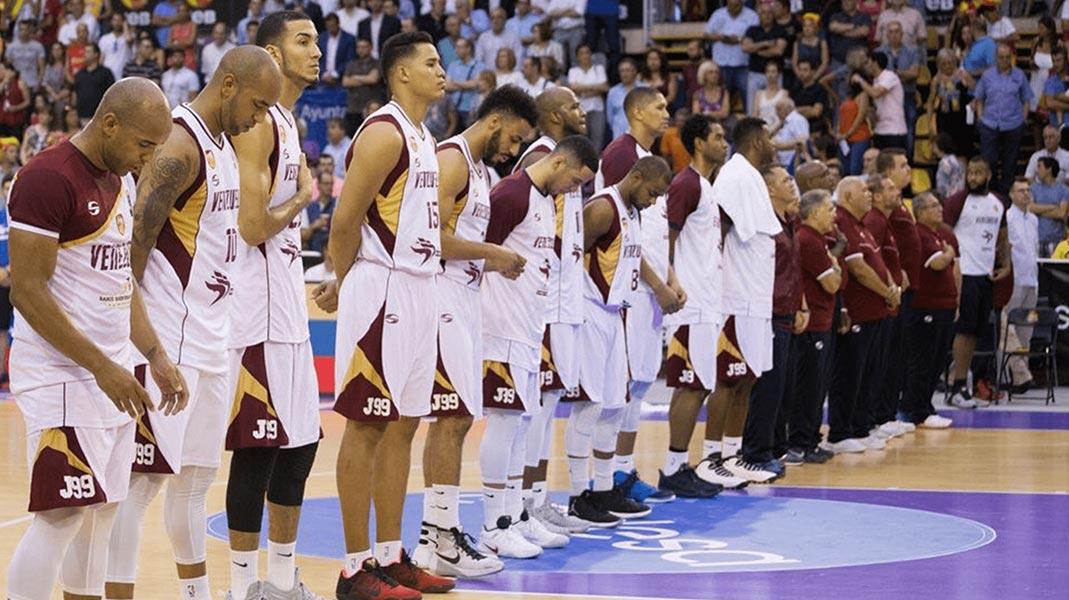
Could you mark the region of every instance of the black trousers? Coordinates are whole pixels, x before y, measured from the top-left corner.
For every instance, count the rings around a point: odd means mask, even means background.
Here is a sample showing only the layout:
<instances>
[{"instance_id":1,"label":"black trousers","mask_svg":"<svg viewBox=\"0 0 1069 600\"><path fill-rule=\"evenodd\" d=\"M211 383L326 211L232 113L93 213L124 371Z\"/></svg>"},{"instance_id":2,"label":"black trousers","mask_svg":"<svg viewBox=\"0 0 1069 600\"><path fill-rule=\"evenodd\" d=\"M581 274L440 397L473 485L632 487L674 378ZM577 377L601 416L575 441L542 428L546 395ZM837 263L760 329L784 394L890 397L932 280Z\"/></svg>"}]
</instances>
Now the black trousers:
<instances>
[{"instance_id":1,"label":"black trousers","mask_svg":"<svg viewBox=\"0 0 1069 600\"><path fill-rule=\"evenodd\" d=\"M773 368L761 374L754 386L749 397L749 406L744 428L742 452L743 459L752 463L763 463L775 458L776 429L781 405L786 391L787 376L790 370L789 365L792 334L789 327L793 324L793 317L785 317L773 316Z\"/></svg>"},{"instance_id":2,"label":"black trousers","mask_svg":"<svg viewBox=\"0 0 1069 600\"><path fill-rule=\"evenodd\" d=\"M868 365L864 371L853 423L853 438L860 438L867 437L871 429L879 424L877 420L877 410L881 401L882 391L884 385L891 339L892 318L886 318L878 322L876 333L872 341L873 347L870 351L868 359Z\"/></svg>"},{"instance_id":3,"label":"black trousers","mask_svg":"<svg viewBox=\"0 0 1069 600\"><path fill-rule=\"evenodd\" d=\"M875 402L873 412L875 424L879 425L896 419L906 378L907 365L910 348L907 322L912 300L912 292L905 292L902 297L902 302L898 316L889 319L885 356L881 364L885 368L882 386L877 386L878 395Z\"/></svg>"},{"instance_id":4,"label":"black trousers","mask_svg":"<svg viewBox=\"0 0 1069 600\"><path fill-rule=\"evenodd\" d=\"M908 419L915 424L922 422L930 415L935 414L932 399L936 385L943 371L947 354L954 338L954 309L938 310L915 309L910 312L906 326L913 341L913 345L908 362L908 375L903 398L903 411Z\"/></svg>"},{"instance_id":5,"label":"black trousers","mask_svg":"<svg viewBox=\"0 0 1069 600\"><path fill-rule=\"evenodd\" d=\"M795 449L812 450L820 443L820 428L822 421L822 409L827 387L828 364L833 352L833 331L824 332L807 332L794 336L792 342L791 355L795 373L793 393L787 392L790 397L788 421L788 446Z\"/></svg>"},{"instance_id":6,"label":"black trousers","mask_svg":"<svg viewBox=\"0 0 1069 600\"><path fill-rule=\"evenodd\" d=\"M829 428L828 441L832 443L855 437L865 437L869 434L866 428L862 434L858 425L870 419L867 392L877 381L873 368L879 353L878 348L884 329L884 320L861 323L854 323L849 331L837 338L829 396Z\"/></svg>"}]
</instances>

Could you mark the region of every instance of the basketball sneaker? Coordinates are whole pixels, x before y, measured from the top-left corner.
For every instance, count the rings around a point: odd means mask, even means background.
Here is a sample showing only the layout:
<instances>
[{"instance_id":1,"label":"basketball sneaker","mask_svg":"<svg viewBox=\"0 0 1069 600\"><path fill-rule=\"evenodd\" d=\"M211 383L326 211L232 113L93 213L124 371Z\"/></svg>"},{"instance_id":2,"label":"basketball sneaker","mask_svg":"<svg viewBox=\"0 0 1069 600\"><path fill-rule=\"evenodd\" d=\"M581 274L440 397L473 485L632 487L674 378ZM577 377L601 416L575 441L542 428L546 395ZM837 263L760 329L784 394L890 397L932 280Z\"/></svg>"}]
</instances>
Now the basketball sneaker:
<instances>
[{"instance_id":1,"label":"basketball sneaker","mask_svg":"<svg viewBox=\"0 0 1069 600\"><path fill-rule=\"evenodd\" d=\"M591 524L595 528L613 528L621 524L621 519L602 509L594 499L593 492L585 489L579 496L573 496L569 498L568 514Z\"/></svg>"},{"instance_id":2,"label":"basketball sneaker","mask_svg":"<svg viewBox=\"0 0 1069 600\"><path fill-rule=\"evenodd\" d=\"M964 409L974 409L978 407L978 403L970 396L966 390L962 389L953 393L950 397L947 402L948 405Z\"/></svg>"},{"instance_id":3,"label":"basketball sneaker","mask_svg":"<svg viewBox=\"0 0 1069 600\"><path fill-rule=\"evenodd\" d=\"M670 502L675 499L675 494L669 490L659 489L641 480L636 469L629 473L622 471L614 471L614 487L620 488L623 494L638 502L653 504Z\"/></svg>"},{"instance_id":4,"label":"basketball sneaker","mask_svg":"<svg viewBox=\"0 0 1069 600\"><path fill-rule=\"evenodd\" d=\"M435 555L439 534L439 530L436 526L426 522L421 522L420 531L420 536L418 544L413 552L412 559L415 564L421 568L431 571L435 571Z\"/></svg>"},{"instance_id":5,"label":"basketball sneaker","mask_svg":"<svg viewBox=\"0 0 1069 600\"><path fill-rule=\"evenodd\" d=\"M903 430L906 433L911 433L915 432L916 428L915 424L908 421L895 420L895 422L899 428Z\"/></svg>"},{"instance_id":6,"label":"basketball sneaker","mask_svg":"<svg viewBox=\"0 0 1069 600\"><path fill-rule=\"evenodd\" d=\"M768 483L776 479L779 476L764 463L760 464L750 463L746 461L740 456L735 456L724 460L722 465L735 476L749 481L755 483Z\"/></svg>"},{"instance_id":7,"label":"basketball sneaker","mask_svg":"<svg viewBox=\"0 0 1069 600\"><path fill-rule=\"evenodd\" d=\"M935 414L928 416L925 420L917 425L917 427L927 429L944 429L950 427L953 422L951 419Z\"/></svg>"},{"instance_id":8,"label":"basketball sneaker","mask_svg":"<svg viewBox=\"0 0 1069 600\"><path fill-rule=\"evenodd\" d=\"M299 573L299 569L294 569L294 587L289 590L280 590L268 581L263 582L262 589L262 596L263 600L324 600L326 599L310 591L300 580Z\"/></svg>"},{"instance_id":9,"label":"basketball sneaker","mask_svg":"<svg viewBox=\"0 0 1069 600\"><path fill-rule=\"evenodd\" d=\"M501 571L504 567L504 563L495 556L482 553L477 549L475 539L458 528L452 528L446 531L439 530L435 552L436 566L432 571L438 575L450 577L475 578L489 575Z\"/></svg>"},{"instance_id":10,"label":"basketball sneaker","mask_svg":"<svg viewBox=\"0 0 1069 600\"><path fill-rule=\"evenodd\" d=\"M834 456L834 453L823 448L818 447L804 452L804 463L813 464L824 464Z\"/></svg>"},{"instance_id":11,"label":"basketball sneaker","mask_svg":"<svg viewBox=\"0 0 1069 600\"><path fill-rule=\"evenodd\" d=\"M384 568L385 573L403 586L417 591L421 593L445 593L455 588L455 579L434 575L416 566L411 560L407 552L402 549L400 560Z\"/></svg>"},{"instance_id":12,"label":"basketball sneaker","mask_svg":"<svg viewBox=\"0 0 1069 600\"><path fill-rule=\"evenodd\" d=\"M567 507L546 502L537 508L529 508L529 514L540 521L550 531L567 535L585 532L594 526L591 523L568 514Z\"/></svg>"},{"instance_id":13,"label":"basketball sneaker","mask_svg":"<svg viewBox=\"0 0 1069 600\"><path fill-rule=\"evenodd\" d=\"M836 442L824 442L821 446L823 449L834 454L855 454L865 451L865 444L862 444L861 441L853 438L849 438Z\"/></svg>"},{"instance_id":14,"label":"basketball sneaker","mask_svg":"<svg viewBox=\"0 0 1069 600\"><path fill-rule=\"evenodd\" d=\"M263 582L257 581L250 585L244 598L239 600L260 600L264 599ZM231 591L227 591L226 600L238 600L240 599L235 599Z\"/></svg>"},{"instance_id":15,"label":"basketball sneaker","mask_svg":"<svg viewBox=\"0 0 1069 600\"><path fill-rule=\"evenodd\" d=\"M520 521L513 526L526 540L543 548L560 548L566 546L570 541L569 536L563 534L551 532L536 519L532 518L525 509L521 514Z\"/></svg>"},{"instance_id":16,"label":"basketball sneaker","mask_svg":"<svg viewBox=\"0 0 1069 600\"><path fill-rule=\"evenodd\" d=\"M591 491L590 496L594 504L603 511L622 519L631 519L645 517L653 510L648 505L637 502L626 496L618 489L614 488L606 491Z\"/></svg>"},{"instance_id":17,"label":"basketball sneaker","mask_svg":"<svg viewBox=\"0 0 1069 600\"><path fill-rule=\"evenodd\" d=\"M784 458L784 463L789 466L802 466L805 462L805 451L799 448L790 448L787 452Z\"/></svg>"},{"instance_id":18,"label":"basketball sneaker","mask_svg":"<svg viewBox=\"0 0 1069 600\"><path fill-rule=\"evenodd\" d=\"M698 476L695 469L684 463L676 472L671 475L666 476L663 471L659 471L659 485L663 489L672 491L678 498L713 498L724 489L722 485L707 482Z\"/></svg>"},{"instance_id":19,"label":"basketball sneaker","mask_svg":"<svg viewBox=\"0 0 1069 600\"><path fill-rule=\"evenodd\" d=\"M501 516L497 522L497 527L489 530L484 527L479 541L488 549L499 557L524 559L535 558L543 552L543 548L527 540L513 525L510 516Z\"/></svg>"},{"instance_id":20,"label":"basketball sneaker","mask_svg":"<svg viewBox=\"0 0 1069 600\"><path fill-rule=\"evenodd\" d=\"M340 574L336 589L336 599L341 600L421 600L422 595L419 591L403 586L385 572L374 558L370 558L364 561L361 570L349 577L345 577L344 572Z\"/></svg>"},{"instance_id":21,"label":"basketball sneaker","mask_svg":"<svg viewBox=\"0 0 1069 600\"><path fill-rule=\"evenodd\" d=\"M730 489L735 490L744 488L749 484L749 480L744 478L738 477L723 466L723 461L719 459L719 455L713 454L698 463L694 469L696 476L705 483L721 486L721 489Z\"/></svg>"},{"instance_id":22,"label":"basketball sneaker","mask_svg":"<svg viewBox=\"0 0 1069 600\"><path fill-rule=\"evenodd\" d=\"M864 445L866 450L882 451L886 449L886 441L878 437L870 432L870 435L864 438L859 438L859 441Z\"/></svg>"}]
</instances>

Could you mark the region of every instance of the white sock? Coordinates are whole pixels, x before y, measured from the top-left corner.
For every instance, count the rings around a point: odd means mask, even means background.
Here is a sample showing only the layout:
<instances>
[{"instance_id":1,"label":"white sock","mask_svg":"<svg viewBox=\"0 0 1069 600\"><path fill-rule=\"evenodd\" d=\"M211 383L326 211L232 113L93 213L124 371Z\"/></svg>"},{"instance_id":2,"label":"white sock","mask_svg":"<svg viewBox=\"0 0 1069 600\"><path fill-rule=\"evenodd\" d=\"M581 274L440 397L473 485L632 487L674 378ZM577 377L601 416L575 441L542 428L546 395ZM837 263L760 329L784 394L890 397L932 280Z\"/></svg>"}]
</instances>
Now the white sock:
<instances>
[{"instance_id":1,"label":"white sock","mask_svg":"<svg viewBox=\"0 0 1069 600\"><path fill-rule=\"evenodd\" d=\"M351 577L362 569L364 562L368 559L374 557L371 549L360 552L346 554L344 571L344 575L346 578Z\"/></svg>"},{"instance_id":2,"label":"white sock","mask_svg":"<svg viewBox=\"0 0 1069 600\"><path fill-rule=\"evenodd\" d=\"M211 596L208 575L198 577L189 579L179 579L179 582L183 600L211 600Z\"/></svg>"},{"instance_id":3,"label":"white sock","mask_svg":"<svg viewBox=\"0 0 1069 600\"><path fill-rule=\"evenodd\" d=\"M438 517L436 507L436 498L432 487L425 487L423 495L423 503L422 501L423 511L422 522L437 526Z\"/></svg>"},{"instance_id":4,"label":"white sock","mask_svg":"<svg viewBox=\"0 0 1069 600\"><path fill-rule=\"evenodd\" d=\"M506 505L506 490L501 488L496 488L484 487L483 492L484 514L484 525L485 529L490 530L496 529L498 520L502 516L507 515Z\"/></svg>"},{"instance_id":5,"label":"white sock","mask_svg":"<svg viewBox=\"0 0 1069 600\"><path fill-rule=\"evenodd\" d=\"M459 528L459 486L438 484L433 485L434 511L437 520L432 523L442 529L448 530L454 528Z\"/></svg>"},{"instance_id":6,"label":"white sock","mask_svg":"<svg viewBox=\"0 0 1069 600\"><path fill-rule=\"evenodd\" d=\"M742 441L742 437L733 437L723 436L723 447L722 456L725 458L737 455L741 449Z\"/></svg>"},{"instance_id":7,"label":"white sock","mask_svg":"<svg viewBox=\"0 0 1069 600\"><path fill-rule=\"evenodd\" d=\"M635 465L634 454L630 455L616 455L614 461L616 470L620 470L629 473L635 470Z\"/></svg>"},{"instance_id":8,"label":"white sock","mask_svg":"<svg viewBox=\"0 0 1069 600\"><path fill-rule=\"evenodd\" d=\"M722 453L722 445L721 441L717 440L703 440L703 457L707 457L713 454L718 453Z\"/></svg>"},{"instance_id":9,"label":"white sock","mask_svg":"<svg viewBox=\"0 0 1069 600\"><path fill-rule=\"evenodd\" d=\"M547 485L545 481L537 481L533 483L532 490L532 507L537 508L542 506L546 503L547 497Z\"/></svg>"},{"instance_id":10,"label":"white sock","mask_svg":"<svg viewBox=\"0 0 1069 600\"><path fill-rule=\"evenodd\" d=\"M681 466L687 462L688 458L688 452L677 452L669 450L666 454L666 457L663 470L664 476L670 476L678 472Z\"/></svg>"},{"instance_id":11,"label":"white sock","mask_svg":"<svg viewBox=\"0 0 1069 600\"><path fill-rule=\"evenodd\" d=\"M593 460L594 481L593 486L593 491L604 491L611 490L613 486L613 460L610 458L602 459L595 456Z\"/></svg>"},{"instance_id":12,"label":"white sock","mask_svg":"<svg viewBox=\"0 0 1069 600\"><path fill-rule=\"evenodd\" d=\"M296 542L286 543L278 543L268 540L268 549L267 581L280 590L285 591L291 590L296 585L295 579L295 550Z\"/></svg>"},{"instance_id":13,"label":"white sock","mask_svg":"<svg viewBox=\"0 0 1069 600\"><path fill-rule=\"evenodd\" d=\"M402 542L398 540L395 541L375 542L374 555L379 564L384 567L400 562L402 549Z\"/></svg>"},{"instance_id":14,"label":"white sock","mask_svg":"<svg viewBox=\"0 0 1069 600\"><path fill-rule=\"evenodd\" d=\"M511 517L513 523L518 523L521 519L521 515L524 509L522 499L522 479L510 479L506 482L505 497L505 502L506 514Z\"/></svg>"},{"instance_id":15,"label":"white sock","mask_svg":"<svg viewBox=\"0 0 1069 600\"><path fill-rule=\"evenodd\" d=\"M571 493L574 497L580 495L584 490L588 489L589 484L588 469L589 457L575 458L568 456L568 466L571 489Z\"/></svg>"},{"instance_id":16,"label":"white sock","mask_svg":"<svg viewBox=\"0 0 1069 600\"><path fill-rule=\"evenodd\" d=\"M250 551L238 551L230 550L231 592L234 598L245 598L248 590L258 579L258 560L259 554L258 550Z\"/></svg>"}]
</instances>

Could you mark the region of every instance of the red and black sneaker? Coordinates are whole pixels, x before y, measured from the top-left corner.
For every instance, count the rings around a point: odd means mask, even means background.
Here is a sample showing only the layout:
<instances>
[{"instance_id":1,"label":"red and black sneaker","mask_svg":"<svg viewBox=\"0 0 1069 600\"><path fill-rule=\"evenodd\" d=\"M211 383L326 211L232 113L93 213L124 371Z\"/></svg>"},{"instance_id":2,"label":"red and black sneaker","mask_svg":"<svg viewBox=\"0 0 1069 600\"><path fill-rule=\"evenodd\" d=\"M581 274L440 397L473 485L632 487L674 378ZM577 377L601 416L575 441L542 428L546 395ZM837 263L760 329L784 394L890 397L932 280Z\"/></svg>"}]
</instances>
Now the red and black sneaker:
<instances>
[{"instance_id":1,"label":"red and black sneaker","mask_svg":"<svg viewBox=\"0 0 1069 600\"><path fill-rule=\"evenodd\" d=\"M340 574L336 589L336 600L422 600L422 594L418 591L402 585L395 579L389 576L373 557L364 561L361 570L349 577L345 577L344 571Z\"/></svg>"},{"instance_id":2,"label":"red and black sneaker","mask_svg":"<svg viewBox=\"0 0 1069 600\"><path fill-rule=\"evenodd\" d=\"M416 566L409 557L406 551L402 550L400 561L384 568L386 575L394 579L402 585L424 593L447 593L455 587L455 580L451 578L436 576Z\"/></svg>"}]
</instances>

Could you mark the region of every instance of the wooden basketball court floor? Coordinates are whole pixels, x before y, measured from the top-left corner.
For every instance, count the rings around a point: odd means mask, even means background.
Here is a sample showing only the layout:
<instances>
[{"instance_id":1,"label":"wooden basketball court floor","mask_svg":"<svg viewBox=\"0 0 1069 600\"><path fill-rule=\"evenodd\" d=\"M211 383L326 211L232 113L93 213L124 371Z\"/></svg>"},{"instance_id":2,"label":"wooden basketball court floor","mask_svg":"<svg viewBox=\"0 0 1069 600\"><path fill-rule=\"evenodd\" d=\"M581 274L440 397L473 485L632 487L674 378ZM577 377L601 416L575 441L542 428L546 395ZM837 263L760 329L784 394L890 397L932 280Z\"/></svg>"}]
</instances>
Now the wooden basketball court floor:
<instances>
[{"instance_id":1,"label":"wooden basketball court floor","mask_svg":"<svg viewBox=\"0 0 1069 600\"><path fill-rule=\"evenodd\" d=\"M724 494L713 500L687 500L656 506L650 516L617 529L574 538L568 547L529 561L508 561L504 573L479 581L462 581L448 597L457 600L476 599L627 598L748 599L873 598L1008 599L1069 598L1069 410L1069 392L1056 407L1038 407L1034 401L971 412L945 411L957 421L953 430L919 432L891 442L886 452L839 456L828 464L791 467L782 482ZM337 413L322 411L324 435L308 486L298 551L302 579L316 592L332 599L342 550L334 466L343 423ZM13 401L0 401L0 564L0 585L6 589L6 570L14 548L28 523L25 430ZM178 596L169 545L162 528L161 499L148 510L136 597L168 600ZM224 503L227 456L209 495L209 567L214 598L224 598L229 576ZM666 406L647 405L639 434L638 467L646 481L655 480L667 445ZM467 530L477 532L481 517L478 447L483 425L478 422L464 449L462 520ZM425 425L415 439L405 531L406 546L411 548L417 535L422 479L420 464ZM559 503L568 484L562 451L564 419L557 419L550 485ZM700 455L700 424L691 450L694 461ZM668 391L657 385L650 397L663 403Z\"/></svg>"}]
</instances>

